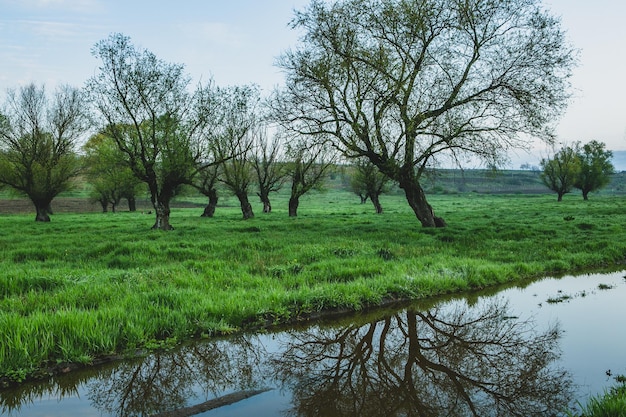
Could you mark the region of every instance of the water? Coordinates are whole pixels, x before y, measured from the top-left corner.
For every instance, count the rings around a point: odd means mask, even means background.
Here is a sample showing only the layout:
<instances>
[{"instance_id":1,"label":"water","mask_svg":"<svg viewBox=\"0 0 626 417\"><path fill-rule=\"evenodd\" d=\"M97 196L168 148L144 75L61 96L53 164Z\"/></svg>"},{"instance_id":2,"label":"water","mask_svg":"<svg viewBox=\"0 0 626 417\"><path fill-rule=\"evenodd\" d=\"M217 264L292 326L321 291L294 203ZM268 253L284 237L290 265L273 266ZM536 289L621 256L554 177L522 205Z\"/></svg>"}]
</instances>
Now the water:
<instances>
[{"instance_id":1,"label":"water","mask_svg":"<svg viewBox=\"0 0 626 417\"><path fill-rule=\"evenodd\" d=\"M0 391L0 414L12 416L165 416L169 415L230 416L441 416L503 416L560 415L577 400L601 392L613 383L613 375L626 374L626 337L622 330L626 311L626 272L540 280L526 286L412 305L399 310L382 310L311 326L264 334L240 335L231 338L196 342L172 351L68 374L43 383L27 384L17 389ZM229 405L215 405L221 399L229 400ZM177 409L179 414L166 414Z\"/></svg>"}]
</instances>

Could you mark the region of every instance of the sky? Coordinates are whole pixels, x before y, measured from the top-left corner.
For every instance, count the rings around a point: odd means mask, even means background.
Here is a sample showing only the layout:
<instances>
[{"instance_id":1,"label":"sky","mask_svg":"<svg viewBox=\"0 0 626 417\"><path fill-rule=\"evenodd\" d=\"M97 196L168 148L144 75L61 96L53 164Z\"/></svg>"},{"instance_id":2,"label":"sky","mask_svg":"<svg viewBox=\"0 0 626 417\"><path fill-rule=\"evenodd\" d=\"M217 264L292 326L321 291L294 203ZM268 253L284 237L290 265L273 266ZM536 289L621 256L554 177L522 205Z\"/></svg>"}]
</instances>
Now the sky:
<instances>
[{"instance_id":1,"label":"sky","mask_svg":"<svg viewBox=\"0 0 626 417\"><path fill-rule=\"evenodd\" d=\"M286 50L297 45L299 34L288 27L294 11L304 9L310 0L180 0L176 2L157 0L0 0L0 103L4 102L7 89L31 83L44 84L49 91L61 83L81 87L88 78L97 73L99 62L90 52L94 44L114 33L122 33L130 37L134 45L152 51L163 61L183 64L195 82L212 79L220 86L256 83L265 93L282 84L283 76L275 64L276 58ZM557 134L560 143L596 140L606 143L608 148L615 151L626 150L626 2L617 0L543 0L543 5L560 18L570 43L579 50L579 63L572 78L574 97L566 113L558 123ZM538 143L531 154L520 152L511 155L513 165L525 162L535 164L550 151Z\"/></svg>"}]
</instances>

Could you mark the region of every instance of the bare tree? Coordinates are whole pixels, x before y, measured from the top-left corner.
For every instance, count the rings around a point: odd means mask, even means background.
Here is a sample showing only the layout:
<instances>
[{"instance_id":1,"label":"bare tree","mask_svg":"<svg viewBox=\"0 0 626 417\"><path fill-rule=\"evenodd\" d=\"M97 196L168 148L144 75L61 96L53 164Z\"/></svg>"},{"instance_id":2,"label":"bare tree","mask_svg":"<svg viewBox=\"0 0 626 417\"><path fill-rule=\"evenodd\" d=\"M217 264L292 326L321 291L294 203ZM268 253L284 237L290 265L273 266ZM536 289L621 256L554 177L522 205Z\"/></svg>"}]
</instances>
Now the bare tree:
<instances>
[{"instance_id":1,"label":"bare tree","mask_svg":"<svg viewBox=\"0 0 626 417\"><path fill-rule=\"evenodd\" d=\"M408 202L423 227L445 226L445 221L433 213L420 182L423 173L438 158L451 157L459 161L464 154L477 156L492 165L503 162L510 147L527 147L529 136L552 141L554 122L567 103L570 71L575 62L574 52L566 43L558 19L551 16L542 8L539 0L341 0L333 2L313 0L307 9L296 14L291 26L304 31L301 46L282 55L278 65L287 73L286 88L277 93L272 103L275 117L286 127L301 134L331 138L335 147L347 157L366 157L404 190Z\"/></svg>"},{"instance_id":2,"label":"bare tree","mask_svg":"<svg viewBox=\"0 0 626 417\"><path fill-rule=\"evenodd\" d=\"M217 155L224 161L218 179L239 199L243 218L248 219L254 217L253 210L248 198L249 188L253 179L253 166L251 158L255 140L256 128L258 122L257 107L259 100L259 93L258 88L251 86L218 89L222 112L221 123L218 127L218 131L212 133L216 138Z\"/></svg>"},{"instance_id":3,"label":"bare tree","mask_svg":"<svg viewBox=\"0 0 626 417\"><path fill-rule=\"evenodd\" d=\"M263 204L263 212L267 213L271 212L270 193L279 191L285 183L288 174L285 163L280 161L281 153L281 143L277 134L271 139L269 139L266 131L260 131L258 135L252 162L256 176L258 188L257 194Z\"/></svg>"},{"instance_id":4,"label":"bare tree","mask_svg":"<svg viewBox=\"0 0 626 417\"><path fill-rule=\"evenodd\" d=\"M216 109L215 90L211 84L205 86L199 85L191 94L188 89L191 79L184 73L182 65L166 63L148 51L135 48L128 37L121 34L115 34L95 44L92 53L103 61L98 74L87 81L87 90L102 119L102 133L115 141L134 174L148 186L156 216L154 229L170 230L170 202L179 186L192 183L196 174L218 161L207 162L209 129L214 121Z\"/></svg>"},{"instance_id":5,"label":"bare tree","mask_svg":"<svg viewBox=\"0 0 626 417\"><path fill-rule=\"evenodd\" d=\"M69 86L62 86L58 88L51 99L47 98L44 86L38 87L32 83L17 90L10 90L5 108L0 113L0 184L4 184L25 195L31 200L36 210L36 221L46 222L50 221L50 204L58 194L69 189L72 185L71 180L80 172L80 163L75 151L78 141L87 131L86 107L84 98L80 90Z\"/></svg>"}]
</instances>

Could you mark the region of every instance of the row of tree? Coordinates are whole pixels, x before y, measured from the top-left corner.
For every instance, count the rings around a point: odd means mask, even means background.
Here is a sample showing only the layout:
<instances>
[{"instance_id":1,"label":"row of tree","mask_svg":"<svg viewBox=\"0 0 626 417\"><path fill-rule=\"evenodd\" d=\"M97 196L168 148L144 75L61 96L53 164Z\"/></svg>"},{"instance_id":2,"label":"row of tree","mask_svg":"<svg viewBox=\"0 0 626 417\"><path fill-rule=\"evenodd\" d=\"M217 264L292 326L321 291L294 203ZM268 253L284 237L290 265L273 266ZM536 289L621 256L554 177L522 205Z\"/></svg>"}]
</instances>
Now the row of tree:
<instances>
[{"instance_id":1,"label":"row of tree","mask_svg":"<svg viewBox=\"0 0 626 417\"><path fill-rule=\"evenodd\" d=\"M542 169L541 179L548 188L557 193L557 201L562 201L563 196L574 188L581 190L584 200L588 200L588 193L604 188L610 181L610 176L616 172L611 162L612 152L606 149L605 143L593 140L583 145L578 141L571 146L564 146L554 153L552 157L542 159L540 163Z\"/></svg>"},{"instance_id":2,"label":"row of tree","mask_svg":"<svg viewBox=\"0 0 626 417\"><path fill-rule=\"evenodd\" d=\"M490 165L499 165L511 147L524 147L528 136L553 142L553 122L562 111L570 97L568 79L575 61L575 51L566 43L559 20L549 15L537 0L339 0L330 4L321 0L312 0L308 8L296 13L291 25L305 32L298 47L281 55L278 61L286 76L286 84L264 102L264 113L286 139L280 153L292 160L292 198L289 204L290 212L297 210L297 196L312 186L304 174L332 156L362 161L385 179L398 184L423 227L445 227L445 220L435 215L420 182L425 171L447 157L461 165L466 155L477 156ZM271 181L262 180L262 157L251 158L252 149L266 149L266 156L272 155L272 142L258 143L265 134L261 124L259 91L251 86L220 88L210 83L193 86L182 65L164 62L147 50L136 49L125 35L115 34L95 44L92 54L102 62L96 75L88 80L83 90L62 87L48 104L43 89L32 86L11 93L0 118L0 181L30 196L37 209L37 219L46 220L51 199L65 187L80 165L72 148L89 127L99 133L86 150L90 159L98 148L109 149L119 161L111 174L137 179L147 186L156 215L155 228L169 230L170 201L182 184L192 185L212 199L216 180L226 185L239 198L245 217L252 214L246 194L251 163L258 175L259 193L269 211L268 191L272 191ZM96 183L106 169L93 168L88 176ZM46 177L45 186L31 184L34 172ZM132 192L132 188L120 187L108 201ZM374 189L365 193L376 205Z\"/></svg>"}]
</instances>

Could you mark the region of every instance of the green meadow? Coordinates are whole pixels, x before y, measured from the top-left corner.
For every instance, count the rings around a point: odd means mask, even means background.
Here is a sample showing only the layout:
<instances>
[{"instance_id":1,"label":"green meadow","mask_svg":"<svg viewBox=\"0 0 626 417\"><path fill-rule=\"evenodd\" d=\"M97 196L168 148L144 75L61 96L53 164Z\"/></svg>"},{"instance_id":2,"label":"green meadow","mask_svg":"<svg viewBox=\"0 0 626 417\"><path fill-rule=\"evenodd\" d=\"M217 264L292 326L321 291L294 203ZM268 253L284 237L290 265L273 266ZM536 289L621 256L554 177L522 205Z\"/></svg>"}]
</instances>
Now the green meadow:
<instances>
[{"instance_id":1,"label":"green meadow","mask_svg":"<svg viewBox=\"0 0 626 417\"><path fill-rule=\"evenodd\" d=\"M401 195L382 195L383 215L376 215L371 204L360 205L357 196L338 190L303 197L297 218L288 218L286 196L275 196L273 213L263 214L259 203L254 206L256 217L244 222L234 198L224 199L214 218L201 218L202 207L173 209L171 221L176 230L169 232L151 231L154 215L141 213L56 213L49 224L34 223L34 213L0 215L0 378L16 381L45 374L53 366L68 363L88 364L107 355L130 355L187 340L313 318L328 312L360 310L396 300L418 299L445 293L466 291L506 283L522 283L529 279L602 268L622 267L626 259L626 196L598 195L585 202L579 195L568 195L558 204L554 195L488 195L472 193L431 196L430 201L436 212L450 224L446 229L422 229Z\"/></svg>"}]
</instances>

